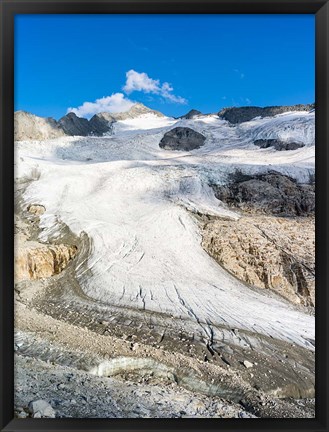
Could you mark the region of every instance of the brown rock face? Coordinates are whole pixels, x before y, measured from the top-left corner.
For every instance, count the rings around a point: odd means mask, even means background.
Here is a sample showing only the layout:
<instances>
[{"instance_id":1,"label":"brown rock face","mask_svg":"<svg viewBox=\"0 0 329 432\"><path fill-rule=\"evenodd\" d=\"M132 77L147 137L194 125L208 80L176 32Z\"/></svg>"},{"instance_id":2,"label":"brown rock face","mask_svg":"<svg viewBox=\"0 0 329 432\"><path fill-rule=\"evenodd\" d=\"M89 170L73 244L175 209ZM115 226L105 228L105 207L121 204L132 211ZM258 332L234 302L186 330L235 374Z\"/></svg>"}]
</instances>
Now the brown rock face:
<instances>
[{"instance_id":1,"label":"brown rock face","mask_svg":"<svg viewBox=\"0 0 329 432\"><path fill-rule=\"evenodd\" d=\"M27 209L29 213L35 215L35 216L39 216L45 213L46 210L44 206L37 204L31 204Z\"/></svg>"},{"instance_id":2,"label":"brown rock face","mask_svg":"<svg viewBox=\"0 0 329 432\"><path fill-rule=\"evenodd\" d=\"M78 247L64 244L56 245L43 245L39 244L30 246L28 241L23 248L18 247L15 256L15 283L25 280L34 280L49 277L60 273L76 255Z\"/></svg>"},{"instance_id":3,"label":"brown rock face","mask_svg":"<svg viewBox=\"0 0 329 432\"><path fill-rule=\"evenodd\" d=\"M259 288L267 288L276 292L293 303L309 306L315 306L315 260L314 249L315 241L314 218L286 218L258 216L254 217L243 217L237 221L231 221L213 220L205 225L203 231L203 240L202 244L205 249L217 262L242 281Z\"/></svg>"}]
</instances>

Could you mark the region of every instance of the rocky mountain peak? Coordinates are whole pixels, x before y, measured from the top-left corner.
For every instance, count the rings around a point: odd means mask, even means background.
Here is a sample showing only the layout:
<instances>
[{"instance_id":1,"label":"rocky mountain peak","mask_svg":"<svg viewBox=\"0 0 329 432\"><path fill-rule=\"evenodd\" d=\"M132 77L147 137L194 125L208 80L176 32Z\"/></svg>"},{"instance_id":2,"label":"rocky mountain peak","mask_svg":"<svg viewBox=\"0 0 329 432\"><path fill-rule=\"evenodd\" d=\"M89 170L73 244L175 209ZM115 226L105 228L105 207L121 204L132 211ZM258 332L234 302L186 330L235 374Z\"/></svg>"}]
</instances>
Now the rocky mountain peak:
<instances>
[{"instance_id":1,"label":"rocky mountain peak","mask_svg":"<svg viewBox=\"0 0 329 432\"><path fill-rule=\"evenodd\" d=\"M202 113L200 111L193 109L188 112L188 113L184 115L179 117L179 118L184 119L192 119L197 116L202 115Z\"/></svg>"}]
</instances>

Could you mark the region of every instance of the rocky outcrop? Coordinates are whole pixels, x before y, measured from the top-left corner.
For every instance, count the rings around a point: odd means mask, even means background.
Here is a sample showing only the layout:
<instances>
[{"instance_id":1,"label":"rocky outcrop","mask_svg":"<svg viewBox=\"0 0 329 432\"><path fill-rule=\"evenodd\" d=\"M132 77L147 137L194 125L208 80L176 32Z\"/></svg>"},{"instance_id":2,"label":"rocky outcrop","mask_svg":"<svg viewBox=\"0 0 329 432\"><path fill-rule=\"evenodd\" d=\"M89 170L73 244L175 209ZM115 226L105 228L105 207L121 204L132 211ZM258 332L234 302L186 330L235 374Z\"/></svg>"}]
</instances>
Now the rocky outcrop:
<instances>
[{"instance_id":1,"label":"rocky outcrop","mask_svg":"<svg viewBox=\"0 0 329 432\"><path fill-rule=\"evenodd\" d=\"M59 124L67 135L76 136L85 136L89 135L91 130L90 129L89 122L87 119L78 117L75 113L71 112L59 119Z\"/></svg>"},{"instance_id":2,"label":"rocky outcrop","mask_svg":"<svg viewBox=\"0 0 329 432\"><path fill-rule=\"evenodd\" d=\"M177 127L164 134L164 135L159 144L160 147L167 150L181 150L188 151L192 150L197 149L204 145L206 137L190 128L184 127Z\"/></svg>"},{"instance_id":3,"label":"rocky outcrop","mask_svg":"<svg viewBox=\"0 0 329 432\"><path fill-rule=\"evenodd\" d=\"M111 116L117 121L122 120L133 119L146 114L152 114L158 117L164 117L164 116L161 112L154 110L151 109L140 103L135 103L129 110L125 112L117 113L111 113Z\"/></svg>"},{"instance_id":4,"label":"rocky outcrop","mask_svg":"<svg viewBox=\"0 0 329 432\"><path fill-rule=\"evenodd\" d=\"M15 284L22 281L35 280L46 278L56 275L62 272L75 257L78 249L76 245L63 243L59 244L47 243L41 243L37 240L40 232L40 217L45 213L46 209L43 205L37 203L33 203L28 205L25 212L21 212L15 213L15 229L14 233L15 249L15 264L14 268L15 278Z\"/></svg>"},{"instance_id":5,"label":"rocky outcrop","mask_svg":"<svg viewBox=\"0 0 329 432\"><path fill-rule=\"evenodd\" d=\"M309 111L315 108L315 104L297 104L299 105L287 106L279 106L259 107L253 106L239 107L223 108L218 114L219 117L230 122L234 124L242 123L251 120L256 117L269 117L273 116L287 112L294 111Z\"/></svg>"},{"instance_id":6,"label":"rocky outcrop","mask_svg":"<svg viewBox=\"0 0 329 432\"><path fill-rule=\"evenodd\" d=\"M203 114L200 111L193 109L191 110L186 114L178 118L183 119L192 119L198 116Z\"/></svg>"},{"instance_id":7,"label":"rocky outcrop","mask_svg":"<svg viewBox=\"0 0 329 432\"><path fill-rule=\"evenodd\" d=\"M71 112L59 119L59 124L67 135L74 136L86 136L90 134L91 132L91 128L88 120L87 119L78 117L75 113Z\"/></svg>"},{"instance_id":8,"label":"rocky outcrop","mask_svg":"<svg viewBox=\"0 0 329 432\"><path fill-rule=\"evenodd\" d=\"M112 131L112 127L114 122L115 122L114 118L108 113L100 113L95 115L91 118L89 122L90 130L90 135L101 136Z\"/></svg>"},{"instance_id":9,"label":"rocky outcrop","mask_svg":"<svg viewBox=\"0 0 329 432\"><path fill-rule=\"evenodd\" d=\"M32 204L27 207L27 211L31 214L36 215L34 216L39 216L43 214L44 214L45 210L46 210L44 206L37 204Z\"/></svg>"},{"instance_id":10,"label":"rocky outcrop","mask_svg":"<svg viewBox=\"0 0 329 432\"><path fill-rule=\"evenodd\" d=\"M276 150L280 151L287 150L295 150L299 148L301 148L305 146L305 144L300 142L285 142L278 139L258 139L254 141L254 145L258 146L261 148L267 148L272 147Z\"/></svg>"},{"instance_id":11,"label":"rocky outcrop","mask_svg":"<svg viewBox=\"0 0 329 432\"><path fill-rule=\"evenodd\" d=\"M65 135L65 133L55 120L51 118L45 118L34 115L24 111L18 111L14 113L14 137L15 141L26 140L43 140L57 138Z\"/></svg>"},{"instance_id":12,"label":"rocky outcrop","mask_svg":"<svg viewBox=\"0 0 329 432\"><path fill-rule=\"evenodd\" d=\"M249 213L256 213L286 216L306 216L314 213L315 209L315 184L299 184L291 178L276 172L251 176L237 172L231 177L231 181L225 185L212 185L217 198L232 207L238 208Z\"/></svg>"},{"instance_id":13,"label":"rocky outcrop","mask_svg":"<svg viewBox=\"0 0 329 432\"><path fill-rule=\"evenodd\" d=\"M88 136L92 135L97 136L101 136L111 131L114 120L108 113L102 113L94 115L90 120L76 116L76 113L70 112L59 120L59 124L67 135L74 136Z\"/></svg>"},{"instance_id":14,"label":"rocky outcrop","mask_svg":"<svg viewBox=\"0 0 329 432\"><path fill-rule=\"evenodd\" d=\"M15 283L25 280L34 280L51 277L62 272L71 260L76 256L77 250L77 246L63 244L55 245L45 245L33 242L27 242L24 244L19 244L16 249L15 258Z\"/></svg>"},{"instance_id":15,"label":"rocky outcrop","mask_svg":"<svg viewBox=\"0 0 329 432\"><path fill-rule=\"evenodd\" d=\"M284 218L259 216L257 217L244 217L236 221L224 221L219 219L208 222L203 229L203 237L202 244L206 251L222 266L239 279L255 287L271 289L291 302L308 306L315 306L315 258L314 249L315 241L314 218Z\"/></svg>"}]
</instances>

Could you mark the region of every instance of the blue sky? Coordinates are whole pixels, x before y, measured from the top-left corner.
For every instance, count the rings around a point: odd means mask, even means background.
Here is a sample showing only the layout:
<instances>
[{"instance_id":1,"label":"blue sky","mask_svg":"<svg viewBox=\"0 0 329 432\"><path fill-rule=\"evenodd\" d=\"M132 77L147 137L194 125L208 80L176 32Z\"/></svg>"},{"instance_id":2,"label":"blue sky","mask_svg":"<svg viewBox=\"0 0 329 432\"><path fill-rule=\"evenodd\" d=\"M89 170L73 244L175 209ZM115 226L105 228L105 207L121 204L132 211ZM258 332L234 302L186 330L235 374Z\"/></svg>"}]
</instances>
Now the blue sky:
<instances>
[{"instance_id":1,"label":"blue sky","mask_svg":"<svg viewBox=\"0 0 329 432\"><path fill-rule=\"evenodd\" d=\"M128 108L134 102L141 102L168 115L178 116L194 108L206 113L218 111L221 107L250 105L265 106L315 102L315 24L313 15L16 15L15 20L15 110L25 110L41 116L62 117L70 107L79 115L89 117L97 111L108 109L115 111Z\"/></svg>"}]
</instances>

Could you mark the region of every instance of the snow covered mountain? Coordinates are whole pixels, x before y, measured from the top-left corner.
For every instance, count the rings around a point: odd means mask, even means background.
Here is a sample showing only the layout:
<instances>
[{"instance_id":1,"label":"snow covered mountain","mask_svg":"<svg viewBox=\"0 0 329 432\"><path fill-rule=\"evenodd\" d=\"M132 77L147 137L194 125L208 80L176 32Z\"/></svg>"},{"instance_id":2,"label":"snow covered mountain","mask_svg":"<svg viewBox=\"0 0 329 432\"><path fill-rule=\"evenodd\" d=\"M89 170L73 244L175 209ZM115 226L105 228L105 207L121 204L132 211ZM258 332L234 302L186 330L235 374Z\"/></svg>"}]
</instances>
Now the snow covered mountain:
<instances>
[{"instance_id":1,"label":"snow covered mountain","mask_svg":"<svg viewBox=\"0 0 329 432\"><path fill-rule=\"evenodd\" d=\"M101 136L111 132L113 123L118 120L124 120L135 119L142 115L151 114L157 117L165 117L162 113L152 110L140 103L135 103L128 111L120 113L112 113L104 112L96 114L89 120L84 118L78 117L75 113L71 112L67 114L57 121L52 118L45 118L37 116L33 114L22 111L15 112L15 141L26 140L36 140L51 139L65 135L72 136Z\"/></svg>"},{"instance_id":2,"label":"snow covered mountain","mask_svg":"<svg viewBox=\"0 0 329 432\"><path fill-rule=\"evenodd\" d=\"M111 115L114 119L118 121L121 120L126 120L133 119L137 118L142 115L151 114L158 117L165 117L161 112L154 110L151 109L140 103L135 103L129 110L125 112L117 113L111 113Z\"/></svg>"}]
</instances>

